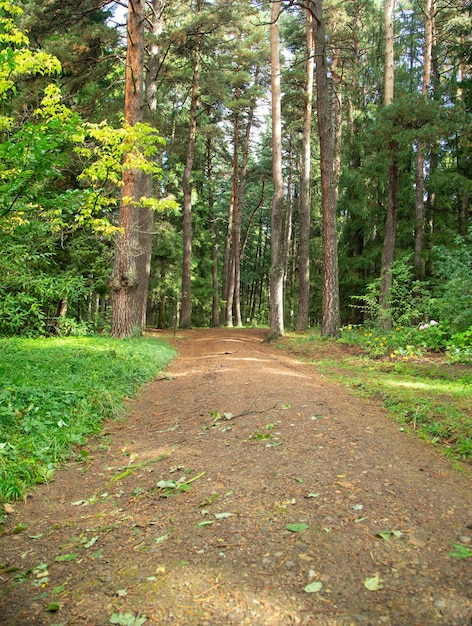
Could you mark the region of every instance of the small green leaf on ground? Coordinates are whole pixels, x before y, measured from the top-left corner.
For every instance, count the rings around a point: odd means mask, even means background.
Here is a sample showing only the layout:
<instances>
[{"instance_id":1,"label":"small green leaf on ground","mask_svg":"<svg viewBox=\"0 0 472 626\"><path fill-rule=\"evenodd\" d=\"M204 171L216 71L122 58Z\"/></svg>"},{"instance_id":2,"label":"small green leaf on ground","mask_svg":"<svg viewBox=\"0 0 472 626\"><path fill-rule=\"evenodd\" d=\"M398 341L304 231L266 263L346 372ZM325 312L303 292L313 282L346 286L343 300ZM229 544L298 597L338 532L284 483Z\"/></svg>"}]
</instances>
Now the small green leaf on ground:
<instances>
[{"instance_id":1,"label":"small green leaf on ground","mask_svg":"<svg viewBox=\"0 0 472 626\"><path fill-rule=\"evenodd\" d=\"M60 605L58 603L54 602L49 602L45 609L45 610L51 612L55 612L59 610L60 609Z\"/></svg>"},{"instance_id":2,"label":"small green leaf on ground","mask_svg":"<svg viewBox=\"0 0 472 626\"><path fill-rule=\"evenodd\" d=\"M11 532L14 534L17 534L25 531L28 527L28 525L20 522L13 528Z\"/></svg>"},{"instance_id":3,"label":"small green leaf on ground","mask_svg":"<svg viewBox=\"0 0 472 626\"><path fill-rule=\"evenodd\" d=\"M72 561L78 558L78 553L74 553L72 554L66 554L57 556L55 559L56 562L61 562Z\"/></svg>"},{"instance_id":4,"label":"small green leaf on ground","mask_svg":"<svg viewBox=\"0 0 472 626\"><path fill-rule=\"evenodd\" d=\"M87 541L84 545L85 548L89 548L93 546L95 544L99 537L97 536L96 536Z\"/></svg>"},{"instance_id":5,"label":"small green leaf on ground","mask_svg":"<svg viewBox=\"0 0 472 626\"><path fill-rule=\"evenodd\" d=\"M472 557L472 550L460 544L455 543L457 544L454 544L454 550L447 555L449 556L461 559L465 559L471 557Z\"/></svg>"},{"instance_id":6,"label":"small green leaf on ground","mask_svg":"<svg viewBox=\"0 0 472 626\"><path fill-rule=\"evenodd\" d=\"M302 532L308 529L309 527L310 526L304 523L296 523L292 524L288 524L285 529L291 532Z\"/></svg>"},{"instance_id":7,"label":"small green leaf on ground","mask_svg":"<svg viewBox=\"0 0 472 626\"><path fill-rule=\"evenodd\" d=\"M214 502L219 496L219 494L211 494L209 497L204 499L200 502L199 507L204 507L208 506Z\"/></svg>"},{"instance_id":8,"label":"small green leaf on ground","mask_svg":"<svg viewBox=\"0 0 472 626\"><path fill-rule=\"evenodd\" d=\"M202 527L206 526L211 525L213 524L213 520L203 520L197 524L198 527Z\"/></svg>"},{"instance_id":9,"label":"small green leaf on ground","mask_svg":"<svg viewBox=\"0 0 472 626\"><path fill-rule=\"evenodd\" d=\"M51 594L56 595L57 595L63 592L65 589L68 583L67 581L65 582L51 590Z\"/></svg>"},{"instance_id":10,"label":"small green leaf on ground","mask_svg":"<svg viewBox=\"0 0 472 626\"><path fill-rule=\"evenodd\" d=\"M312 593L319 592L322 588L322 583L319 581L312 581L314 582L310 583L304 587L304 591L307 593Z\"/></svg>"},{"instance_id":11,"label":"small green leaf on ground","mask_svg":"<svg viewBox=\"0 0 472 626\"><path fill-rule=\"evenodd\" d=\"M103 553L103 549L100 548L100 549L93 553L91 556L94 559L101 558Z\"/></svg>"},{"instance_id":12,"label":"small green leaf on ground","mask_svg":"<svg viewBox=\"0 0 472 626\"><path fill-rule=\"evenodd\" d=\"M364 583L364 587L370 591L375 591L379 590L383 588L382 581L382 580L377 573L374 577L369 577L365 579Z\"/></svg>"},{"instance_id":13,"label":"small green leaf on ground","mask_svg":"<svg viewBox=\"0 0 472 626\"><path fill-rule=\"evenodd\" d=\"M318 493L308 493L306 497L309 498L315 498L320 496L322 494Z\"/></svg>"},{"instance_id":14,"label":"small green leaf on ground","mask_svg":"<svg viewBox=\"0 0 472 626\"><path fill-rule=\"evenodd\" d=\"M158 544L162 543L168 539L170 535L171 534L167 533L166 534L159 537L155 539L155 543Z\"/></svg>"},{"instance_id":15,"label":"small green leaf on ground","mask_svg":"<svg viewBox=\"0 0 472 626\"><path fill-rule=\"evenodd\" d=\"M377 536L389 542L392 536L398 538L402 536L402 532L398 530L385 530L378 533L377 532Z\"/></svg>"},{"instance_id":16,"label":"small green leaf on ground","mask_svg":"<svg viewBox=\"0 0 472 626\"><path fill-rule=\"evenodd\" d=\"M215 518L218 519L225 519L231 517L235 515L235 513L225 512L221 512L223 513L219 513L215 514Z\"/></svg>"}]
</instances>

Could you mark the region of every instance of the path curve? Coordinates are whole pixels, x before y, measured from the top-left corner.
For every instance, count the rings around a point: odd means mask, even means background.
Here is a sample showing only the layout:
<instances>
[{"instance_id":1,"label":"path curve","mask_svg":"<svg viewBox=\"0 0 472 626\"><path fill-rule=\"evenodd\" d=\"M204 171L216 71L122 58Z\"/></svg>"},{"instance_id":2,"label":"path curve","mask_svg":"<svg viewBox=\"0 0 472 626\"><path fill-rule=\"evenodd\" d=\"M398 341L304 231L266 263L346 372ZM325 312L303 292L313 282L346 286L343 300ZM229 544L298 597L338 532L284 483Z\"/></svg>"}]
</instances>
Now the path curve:
<instances>
[{"instance_id":1,"label":"path curve","mask_svg":"<svg viewBox=\"0 0 472 626\"><path fill-rule=\"evenodd\" d=\"M346 390L317 373L315 366L298 362L265 343L263 330L222 329L182 331L172 338L180 354L165 373L144 389L124 421L107 424L103 435L90 443L87 463L69 463L50 485L39 487L25 503L17 506L11 529L0 538L0 623L10 626L68 624L104 625L128 615L147 617L145 624L283 626L293 624L328 626L375 625L398 626L472 626L472 591L471 560L449 557L455 543L472 541L471 479L455 470L430 446L403 433L382 409L350 395ZM51 600L60 604L56 614L44 610ZM28 525L27 532L11 532L18 522Z\"/></svg>"}]
</instances>

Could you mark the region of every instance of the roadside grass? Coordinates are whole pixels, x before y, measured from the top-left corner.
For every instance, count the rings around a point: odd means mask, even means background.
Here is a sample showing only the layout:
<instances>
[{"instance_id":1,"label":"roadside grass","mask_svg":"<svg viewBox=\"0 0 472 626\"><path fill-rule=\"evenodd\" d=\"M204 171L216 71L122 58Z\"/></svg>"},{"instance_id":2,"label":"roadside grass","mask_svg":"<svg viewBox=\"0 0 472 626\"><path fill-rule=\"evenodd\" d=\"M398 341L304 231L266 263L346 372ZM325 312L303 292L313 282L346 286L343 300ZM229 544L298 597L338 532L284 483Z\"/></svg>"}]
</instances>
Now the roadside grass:
<instances>
[{"instance_id":1,"label":"roadside grass","mask_svg":"<svg viewBox=\"0 0 472 626\"><path fill-rule=\"evenodd\" d=\"M36 339L8 338L0 339L0 502L8 502L25 496L31 486L51 479L57 466L69 457L74 447L84 443L87 437L100 431L104 419L117 417L123 412L125 399L134 396L142 385L151 379L173 359L175 351L168 343L152 338L136 338L120 341L105 337L40 338Z\"/></svg>"},{"instance_id":2,"label":"roadside grass","mask_svg":"<svg viewBox=\"0 0 472 626\"><path fill-rule=\"evenodd\" d=\"M378 350L372 356L371 343L364 352L359 342L319 338L319 333L303 334L288 334L278 342L278 347L297 355L307 361L315 363L320 372L339 381L358 395L379 400L398 422L400 428L411 432L435 445L451 459L472 462L472 366L450 363L444 355L434 354L425 355L415 350L410 346L406 349L388 347L397 351L397 355L392 352L380 355ZM355 345L359 354L353 355L349 348Z\"/></svg>"}]
</instances>

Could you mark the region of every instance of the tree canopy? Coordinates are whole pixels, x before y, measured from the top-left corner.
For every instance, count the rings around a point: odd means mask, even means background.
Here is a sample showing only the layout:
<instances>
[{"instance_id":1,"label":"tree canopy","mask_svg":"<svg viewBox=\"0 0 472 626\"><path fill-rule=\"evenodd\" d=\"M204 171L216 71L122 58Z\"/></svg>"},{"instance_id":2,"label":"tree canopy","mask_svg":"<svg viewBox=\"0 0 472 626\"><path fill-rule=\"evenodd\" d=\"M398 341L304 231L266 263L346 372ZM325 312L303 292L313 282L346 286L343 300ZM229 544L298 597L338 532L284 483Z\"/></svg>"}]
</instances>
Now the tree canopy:
<instances>
[{"instance_id":1,"label":"tree canopy","mask_svg":"<svg viewBox=\"0 0 472 626\"><path fill-rule=\"evenodd\" d=\"M272 325L270 314L277 273L278 329L321 326L326 335L336 336L340 325L366 322L420 324L439 317L450 336L472 326L471 231L472 142L471 7L465 0L385 3L374 0L289 0L278 3L250 0L129 1L128 13L117 4L94 0L78 3L1 0L0 5L0 266L0 333L5 335L86 332L110 328L118 258L124 247L123 206L131 207L136 235L129 253L138 263L135 288L140 290L127 334L142 332L144 326ZM274 147L271 121L271 72L270 33L279 28L280 66L272 75L280 84L280 166L274 170ZM141 74L126 74L130 40L125 21L142 4ZM125 113L125 100L135 94L136 116L131 121ZM132 170L140 183L131 194L124 190Z\"/></svg>"}]
</instances>

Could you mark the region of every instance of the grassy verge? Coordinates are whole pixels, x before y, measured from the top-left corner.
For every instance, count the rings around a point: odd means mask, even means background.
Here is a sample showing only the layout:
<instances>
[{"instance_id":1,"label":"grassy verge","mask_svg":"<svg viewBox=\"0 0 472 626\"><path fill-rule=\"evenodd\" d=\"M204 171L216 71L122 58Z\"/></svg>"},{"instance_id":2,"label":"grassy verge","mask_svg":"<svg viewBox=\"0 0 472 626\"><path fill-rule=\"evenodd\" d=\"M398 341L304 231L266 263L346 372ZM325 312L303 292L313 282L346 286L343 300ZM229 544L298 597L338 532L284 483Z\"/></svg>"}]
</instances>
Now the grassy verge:
<instances>
[{"instance_id":1,"label":"grassy verge","mask_svg":"<svg viewBox=\"0 0 472 626\"><path fill-rule=\"evenodd\" d=\"M174 348L156 339L134 339L119 341L104 337L20 339L0 339L0 502L10 501L24 496L28 488L37 483L44 482L51 478L55 467L69 456L74 445L83 443L88 435L98 432L104 419L117 416L123 406L123 400L136 394L142 384L154 377L174 356Z\"/></svg>"},{"instance_id":2,"label":"grassy verge","mask_svg":"<svg viewBox=\"0 0 472 626\"><path fill-rule=\"evenodd\" d=\"M419 356L415 352L410 358L403 353L397 360L389 356L373 358L356 343L359 354L353 356L350 343L320 338L318 334L303 335L295 334L284 337L279 343L279 347L315 363L322 373L341 382L358 395L380 400L404 429L410 430L440 448L447 456L462 461L472 461L472 366L451 363L439 355Z\"/></svg>"}]
</instances>

